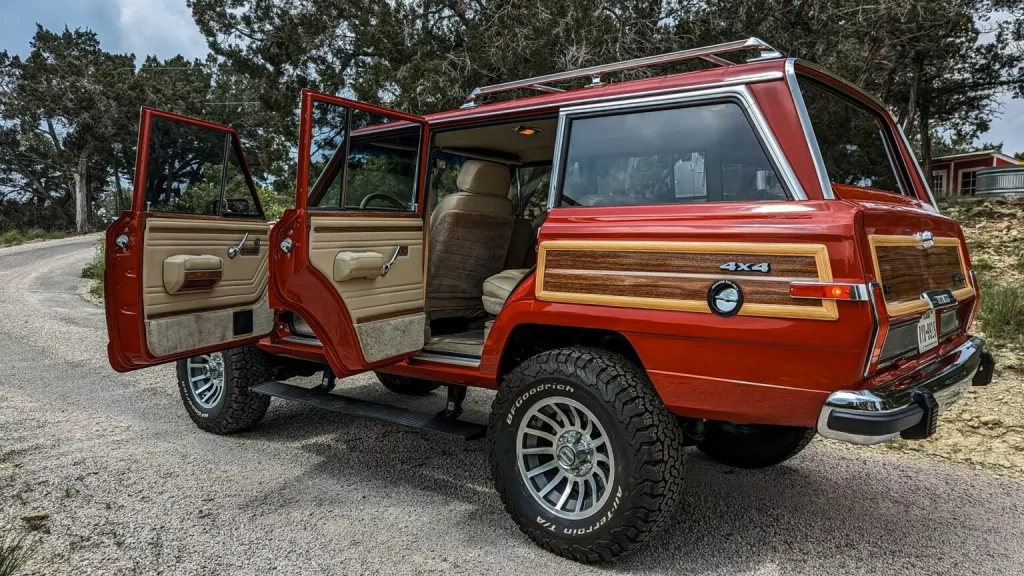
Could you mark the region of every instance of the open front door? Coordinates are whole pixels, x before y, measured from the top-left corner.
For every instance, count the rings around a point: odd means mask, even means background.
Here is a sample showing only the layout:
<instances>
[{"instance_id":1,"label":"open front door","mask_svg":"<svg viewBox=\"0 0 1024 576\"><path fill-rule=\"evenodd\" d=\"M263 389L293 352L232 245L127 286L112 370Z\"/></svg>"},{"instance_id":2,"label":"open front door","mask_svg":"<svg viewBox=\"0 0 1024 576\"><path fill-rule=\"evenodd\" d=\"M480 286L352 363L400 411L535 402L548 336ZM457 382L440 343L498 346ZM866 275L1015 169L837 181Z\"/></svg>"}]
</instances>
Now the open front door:
<instances>
[{"instance_id":1,"label":"open front door","mask_svg":"<svg viewBox=\"0 0 1024 576\"><path fill-rule=\"evenodd\" d=\"M424 310L425 253L422 191L426 170L427 125L423 118L306 90L302 96L296 207L286 212L274 228L271 240L271 306L299 314L315 333L334 372L344 377L406 358L421 350L425 341L426 316Z\"/></svg>"},{"instance_id":2,"label":"open front door","mask_svg":"<svg viewBox=\"0 0 1024 576\"><path fill-rule=\"evenodd\" d=\"M268 303L268 227L237 133L232 128L151 109L142 109L132 207L108 228L106 235L105 303L109 337L108 354L113 369L123 372L256 341L272 329L273 315Z\"/></svg>"}]
</instances>

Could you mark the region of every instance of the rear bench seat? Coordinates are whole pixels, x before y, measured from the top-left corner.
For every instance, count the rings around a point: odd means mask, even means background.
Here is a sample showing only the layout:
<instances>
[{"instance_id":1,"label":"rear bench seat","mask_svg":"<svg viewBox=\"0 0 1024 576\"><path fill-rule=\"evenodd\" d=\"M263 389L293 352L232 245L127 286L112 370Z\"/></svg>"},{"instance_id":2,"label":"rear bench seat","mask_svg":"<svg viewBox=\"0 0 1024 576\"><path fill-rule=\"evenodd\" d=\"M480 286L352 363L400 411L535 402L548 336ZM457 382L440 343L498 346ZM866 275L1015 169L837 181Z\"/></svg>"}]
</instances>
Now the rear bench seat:
<instances>
[{"instance_id":1,"label":"rear bench seat","mask_svg":"<svg viewBox=\"0 0 1024 576\"><path fill-rule=\"evenodd\" d=\"M483 284L482 295L483 307L487 313L496 316L501 310L512 291L515 287L529 271L529 269L510 269L501 272L488 278Z\"/></svg>"}]
</instances>

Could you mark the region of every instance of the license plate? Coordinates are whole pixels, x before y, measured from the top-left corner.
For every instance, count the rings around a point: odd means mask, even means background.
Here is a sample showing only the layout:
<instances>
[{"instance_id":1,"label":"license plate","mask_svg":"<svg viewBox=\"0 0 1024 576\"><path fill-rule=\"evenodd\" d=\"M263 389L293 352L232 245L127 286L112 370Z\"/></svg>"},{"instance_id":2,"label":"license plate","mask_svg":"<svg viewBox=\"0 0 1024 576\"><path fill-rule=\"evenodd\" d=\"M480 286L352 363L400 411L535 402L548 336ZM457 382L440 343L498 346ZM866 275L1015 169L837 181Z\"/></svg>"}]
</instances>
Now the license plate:
<instances>
[{"instance_id":1,"label":"license plate","mask_svg":"<svg viewBox=\"0 0 1024 576\"><path fill-rule=\"evenodd\" d=\"M922 353L935 347L938 343L938 336L934 310L929 310L919 321L917 327L919 353Z\"/></svg>"}]
</instances>

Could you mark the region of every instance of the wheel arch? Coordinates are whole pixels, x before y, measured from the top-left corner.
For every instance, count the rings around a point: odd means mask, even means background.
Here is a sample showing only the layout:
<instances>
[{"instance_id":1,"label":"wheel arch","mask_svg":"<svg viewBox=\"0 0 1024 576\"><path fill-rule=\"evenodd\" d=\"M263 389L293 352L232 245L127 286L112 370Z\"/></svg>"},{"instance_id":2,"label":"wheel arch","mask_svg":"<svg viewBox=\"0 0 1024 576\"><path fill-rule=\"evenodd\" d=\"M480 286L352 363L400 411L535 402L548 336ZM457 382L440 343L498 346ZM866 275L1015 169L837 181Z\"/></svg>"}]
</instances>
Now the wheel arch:
<instances>
[{"instance_id":1,"label":"wheel arch","mask_svg":"<svg viewBox=\"0 0 1024 576\"><path fill-rule=\"evenodd\" d=\"M624 334L613 330L564 325L525 323L514 326L507 339L499 363L499 382L519 364L530 357L546 351L578 345L594 347L622 355L643 369L644 365L634 346Z\"/></svg>"}]
</instances>

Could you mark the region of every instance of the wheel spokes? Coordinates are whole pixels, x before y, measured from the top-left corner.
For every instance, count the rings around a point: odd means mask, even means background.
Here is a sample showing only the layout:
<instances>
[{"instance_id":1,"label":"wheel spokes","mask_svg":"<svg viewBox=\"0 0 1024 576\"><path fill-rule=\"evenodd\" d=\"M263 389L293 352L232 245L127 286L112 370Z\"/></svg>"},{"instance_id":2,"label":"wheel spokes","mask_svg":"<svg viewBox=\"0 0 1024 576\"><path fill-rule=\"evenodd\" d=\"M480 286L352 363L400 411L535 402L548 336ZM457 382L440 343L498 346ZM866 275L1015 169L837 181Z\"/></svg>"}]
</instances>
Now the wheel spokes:
<instances>
[{"instance_id":1,"label":"wheel spokes","mask_svg":"<svg viewBox=\"0 0 1024 576\"><path fill-rule=\"evenodd\" d=\"M528 472L528 477L532 478L537 475L552 469L557 466L557 461L554 459L543 465L537 467L533 469Z\"/></svg>"},{"instance_id":2,"label":"wheel spokes","mask_svg":"<svg viewBox=\"0 0 1024 576\"><path fill-rule=\"evenodd\" d=\"M542 497L546 495L552 489L566 477L565 472L560 471L544 488L539 491L539 495Z\"/></svg>"}]
</instances>

